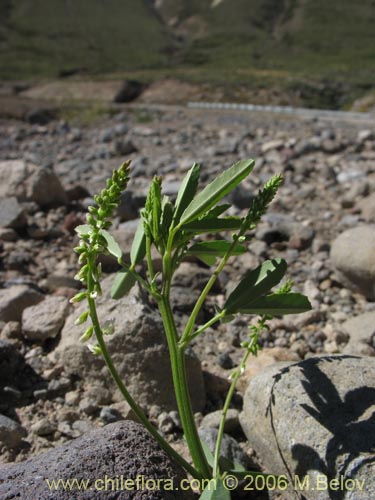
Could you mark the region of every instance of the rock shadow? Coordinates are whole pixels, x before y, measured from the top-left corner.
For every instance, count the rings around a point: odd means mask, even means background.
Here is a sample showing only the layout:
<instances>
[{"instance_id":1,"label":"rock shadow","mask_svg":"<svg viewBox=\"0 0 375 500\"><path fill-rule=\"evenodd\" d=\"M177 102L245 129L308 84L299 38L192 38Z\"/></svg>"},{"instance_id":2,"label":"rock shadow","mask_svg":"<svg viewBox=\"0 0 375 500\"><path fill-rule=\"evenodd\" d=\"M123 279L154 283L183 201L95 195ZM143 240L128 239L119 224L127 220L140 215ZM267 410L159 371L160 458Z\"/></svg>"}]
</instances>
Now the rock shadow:
<instances>
[{"instance_id":1,"label":"rock shadow","mask_svg":"<svg viewBox=\"0 0 375 500\"><path fill-rule=\"evenodd\" d=\"M282 460L291 478L292 474L279 446L271 408L275 402L274 390L277 383L292 369L300 369L304 378L301 383L305 392L309 397L311 404L300 403L301 407L332 435L327 444L324 458L314 448L305 444L295 444L292 448L292 456L298 462L293 475L303 478L310 471L316 471L326 476L329 481L340 476L352 477L363 465L374 462L375 442L375 388L365 386L361 386L347 392L344 397L340 396L336 387L318 365L322 362L337 362L347 358L355 359L355 356L324 356L324 358L313 358L285 367L276 375L267 412L270 416L273 431ZM327 489L330 500L343 500L347 491L340 488L339 490ZM356 461L360 456L364 456L360 462ZM301 500L306 498L300 493ZM367 459L365 454L372 454Z\"/></svg>"},{"instance_id":2,"label":"rock shadow","mask_svg":"<svg viewBox=\"0 0 375 500\"><path fill-rule=\"evenodd\" d=\"M43 389L47 387L46 383L43 379L25 360L21 353L11 344L4 341L0 341L0 413L18 421L17 415L15 411L15 408L27 405L35 400L34 391L38 389Z\"/></svg>"}]
</instances>

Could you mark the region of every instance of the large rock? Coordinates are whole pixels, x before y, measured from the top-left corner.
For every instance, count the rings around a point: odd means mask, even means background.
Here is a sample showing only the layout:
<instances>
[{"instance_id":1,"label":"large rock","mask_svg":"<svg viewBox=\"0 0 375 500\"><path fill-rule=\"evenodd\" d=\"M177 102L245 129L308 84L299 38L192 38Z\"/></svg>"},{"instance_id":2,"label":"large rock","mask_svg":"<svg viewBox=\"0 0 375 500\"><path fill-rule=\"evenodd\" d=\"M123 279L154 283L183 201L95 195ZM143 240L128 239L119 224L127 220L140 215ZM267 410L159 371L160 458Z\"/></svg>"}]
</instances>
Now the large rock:
<instances>
[{"instance_id":1,"label":"large rock","mask_svg":"<svg viewBox=\"0 0 375 500\"><path fill-rule=\"evenodd\" d=\"M272 473L286 476L291 482L291 487L283 493L283 498L313 500L369 499L375 497L375 483L373 479L375 472L375 384L373 359L345 356L322 356L283 366L273 365L251 380L244 398L244 410L240 417L241 423L250 444L255 450L267 469ZM342 485L337 487L335 480L346 485L347 492ZM310 485L302 491L299 484Z\"/></svg>"},{"instance_id":2,"label":"large rock","mask_svg":"<svg viewBox=\"0 0 375 500\"><path fill-rule=\"evenodd\" d=\"M331 257L332 263L336 270L340 281L347 287L360 292L369 299L375 299L375 225L366 225L349 229L338 236L332 244L331 253Z\"/></svg>"},{"instance_id":3,"label":"large rock","mask_svg":"<svg viewBox=\"0 0 375 500\"><path fill-rule=\"evenodd\" d=\"M8 198L0 198L0 228L20 228L26 225L27 223L23 208L19 204L15 197Z\"/></svg>"},{"instance_id":4,"label":"large rock","mask_svg":"<svg viewBox=\"0 0 375 500\"><path fill-rule=\"evenodd\" d=\"M145 407L156 404L165 409L175 409L176 405L172 383L169 356L163 328L160 317L150 309L137 286L133 288L129 295L117 301L111 299L109 292L113 278L110 277L103 281L103 296L97 300L98 315L102 322L109 320L115 324L115 334L106 337L107 344L117 370L133 396L140 405ZM83 302L67 320L61 333L61 340L56 351L57 356L60 357L67 373L76 375L87 380L104 385L112 390L116 400L122 400L122 396L115 390L115 386L101 357L94 357L87 347L78 340L85 329L81 326L75 326L74 321L87 307ZM186 363L190 386L193 406L195 411L201 411L205 404L205 395L202 372L199 360L193 353L187 353Z\"/></svg>"},{"instance_id":5,"label":"large rock","mask_svg":"<svg viewBox=\"0 0 375 500\"><path fill-rule=\"evenodd\" d=\"M55 296L45 297L45 299L36 305L27 308L23 311L22 318L22 330L25 337L30 340L43 341L47 339L56 337L64 325L64 321L68 314L69 310L69 302L65 297Z\"/></svg>"},{"instance_id":6,"label":"large rock","mask_svg":"<svg viewBox=\"0 0 375 500\"><path fill-rule=\"evenodd\" d=\"M365 221L371 223L375 223L375 192L361 200L358 204L362 212L362 215Z\"/></svg>"},{"instance_id":7,"label":"large rock","mask_svg":"<svg viewBox=\"0 0 375 500\"><path fill-rule=\"evenodd\" d=\"M27 436L26 430L19 424L15 421L1 414L0 415L0 446L4 445L9 448L14 448L20 445L22 441L23 437Z\"/></svg>"},{"instance_id":8,"label":"large rock","mask_svg":"<svg viewBox=\"0 0 375 500\"><path fill-rule=\"evenodd\" d=\"M73 499L78 500L148 500L183 500L192 498L191 489L185 492L178 488L185 475L182 469L175 464L141 425L130 421L119 422L88 433L74 441L21 463L5 466L0 469L0 500L14 498L49 500L69 500ZM50 491L47 481L70 480L87 481L88 486L74 489L60 487ZM142 488L142 478L155 481L149 481L149 490ZM176 491L168 489L167 479L172 481ZM159 491L152 485L161 479Z\"/></svg>"},{"instance_id":9,"label":"large rock","mask_svg":"<svg viewBox=\"0 0 375 500\"><path fill-rule=\"evenodd\" d=\"M40 167L31 163L27 163L22 160L8 160L6 161L0 161L0 198L9 197L15 197L20 201L32 201L36 203L40 206L56 205L64 205L67 201L67 196L56 174L50 169Z\"/></svg>"},{"instance_id":10,"label":"large rock","mask_svg":"<svg viewBox=\"0 0 375 500\"><path fill-rule=\"evenodd\" d=\"M370 356L375 356L375 311L371 311L350 319L342 324L342 328L349 336L349 341L343 351L348 354Z\"/></svg>"},{"instance_id":11,"label":"large rock","mask_svg":"<svg viewBox=\"0 0 375 500\"><path fill-rule=\"evenodd\" d=\"M23 310L28 307L34 305L43 300L43 295L25 285L17 285L9 288L0 290L0 320L7 322L10 321L20 321L21 319Z\"/></svg>"}]
</instances>

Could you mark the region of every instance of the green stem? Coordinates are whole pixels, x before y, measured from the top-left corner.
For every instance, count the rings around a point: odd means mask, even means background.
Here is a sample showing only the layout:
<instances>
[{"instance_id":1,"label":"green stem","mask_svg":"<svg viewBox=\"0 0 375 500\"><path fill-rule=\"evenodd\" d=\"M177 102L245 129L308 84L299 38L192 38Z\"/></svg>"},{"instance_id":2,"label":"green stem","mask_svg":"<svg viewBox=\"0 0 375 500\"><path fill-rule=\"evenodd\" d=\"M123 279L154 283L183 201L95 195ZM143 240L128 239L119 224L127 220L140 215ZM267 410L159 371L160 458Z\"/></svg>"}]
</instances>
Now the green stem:
<instances>
[{"instance_id":1,"label":"green stem","mask_svg":"<svg viewBox=\"0 0 375 500\"><path fill-rule=\"evenodd\" d=\"M146 238L146 255L148 268L150 276L151 283L153 284L154 278L155 278L155 274L152 260L151 249L151 240L147 235Z\"/></svg>"},{"instance_id":2,"label":"green stem","mask_svg":"<svg viewBox=\"0 0 375 500\"><path fill-rule=\"evenodd\" d=\"M211 470L204 453L199 437L193 414L187 380L184 349L178 347L178 335L172 313L168 298L163 295L158 303L164 326L170 355L173 382L177 404L182 425L185 436L195 468L197 469L204 478L211 478Z\"/></svg>"},{"instance_id":3,"label":"green stem","mask_svg":"<svg viewBox=\"0 0 375 500\"><path fill-rule=\"evenodd\" d=\"M183 332L180 342L181 345L185 345L189 343L191 339L191 335L193 331L196 319L203 305L208 294L212 288L216 281L219 275L225 266L229 258L234 247L237 243L237 239L234 239L231 245L221 260L219 264L207 283L200 295L195 305Z\"/></svg>"},{"instance_id":4,"label":"green stem","mask_svg":"<svg viewBox=\"0 0 375 500\"><path fill-rule=\"evenodd\" d=\"M223 310L212 318L207 322L199 328L192 334L190 335L188 340L189 342L198 336L208 328L217 322L222 318L225 316L225 310ZM186 346L188 344L182 344L181 342L179 343L180 347Z\"/></svg>"},{"instance_id":5,"label":"green stem","mask_svg":"<svg viewBox=\"0 0 375 500\"><path fill-rule=\"evenodd\" d=\"M255 341L253 338L245 353L237 369L234 373L232 380L224 405L222 412L215 448L213 470L213 478L218 478L220 475L220 469L219 465L220 455L221 446L223 437L226 418L235 389L239 378L250 354L252 353L251 349Z\"/></svg>"},{"instance_id":6,"label":"green stem","mask_svg":"<svg viewBox=\"0 0 375 500\"><path fill-rule=\"evenodd\" d=\"M124 269L128 272L136 279L138 283L144 287L150 294L151 296L154 293L150 285L140 274L135 271L135 267L133 264L129 266L130 265L125 264L122 260L118 262L122 267Z\"/></svg>"},{"instance_id":7,"label":"green stem","mask_svg":"<svg viewBox=\"0 0 375 500\"><path fill-rule=\"evenodd\" d=\"M167 454L173 458L178 463L189 473L195 478L202 479L203 476L177 453L165 440L158 432L149 421L144 413L134 400L123 383L113 363L105 342L103 337L103 333L98 319L95 302L89 295L88 298L88 302L90 315L99 347L100 347L103 357L112 377L123 396L139 420L157 441Z\"/></svg>"}]
</instances>

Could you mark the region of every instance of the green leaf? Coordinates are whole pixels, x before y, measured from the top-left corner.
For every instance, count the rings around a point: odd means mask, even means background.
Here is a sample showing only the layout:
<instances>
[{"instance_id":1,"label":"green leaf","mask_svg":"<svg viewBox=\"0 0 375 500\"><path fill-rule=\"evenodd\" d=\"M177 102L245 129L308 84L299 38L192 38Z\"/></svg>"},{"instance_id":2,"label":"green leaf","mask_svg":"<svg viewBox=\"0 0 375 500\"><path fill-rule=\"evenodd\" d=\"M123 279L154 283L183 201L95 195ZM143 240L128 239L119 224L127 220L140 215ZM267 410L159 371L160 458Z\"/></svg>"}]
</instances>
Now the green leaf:
<instances>
[{"instance_id":1,"label":"green leaf","mask_svg":"<svg viewBox=\"0 0 375 500\"><path fill-rule=\"evenodd\" d=\"M216 258L214 255L198 254L195 256L202 261L205 264L210 267L216 263Z\"/></svg>"},{"instance_id":2,"label":"green leaf","mask_svg":"<svg viewBox=\"0 0 375 500\"><path fill-rule=\"evenodd\" d=\"M161 206L161 200L162 202L161 193L161 177L154 177L151 188L152 188L152 218L150 222L151 223L152 233L155 241L158 241L160 237L160 228Z\"/></svg>"},{"instance_id":3,"label":"green leaf","mask_svg":"<svg viewBox=\"0 0 375 500\"><path fill-rule=\"evenodd\" d=\"M225 240L214 240L212 241L206 241L197 243L190 247L187 251L187 255L211 255L221 257L225 255L233 243ZM231 255L239 255L244 253L247 251L246 247L237 243L232 250Z\"/></svg>"},{"instance_id":4,"label":"green leaf","mask_svg":"<svg viewBox=\"0 0 375 500\"><path fill-rule=\"evenodd\" d=\"M246 468L241 464L237 462L234 462L232 471L238 473L242 473L246 472Z\"/></svg>"},{"instance_id":5,"label":"green leaf","mask_svg":"<svg viewBox=\"0 0 375 500\"><path fill-rule=\"evenodd\" d=\"M172 204L167 196L166 195L163 199L162 206L161 223L160 221L161 232L166 242L168 235L172 221L173 217L173 208Z\"/></svg>"},{"instance_id":6,"label":"green leaf","mask_svg":"<svg viewBox=\"0 0 375 500\"><path fill-rule=\"evenodd\" d=\"M311 305L307 297L298 293L292 293L282 294L276 293L261 297L256 300L251 302L248 306L243 305L239 308L238 312L246 314L265 314L276 315L297 314L311 310Z\"/></svg>"},{"instance_id":7,"label":"green leaf","mask_svg":"<svg viewBox=\"0 0 375 500\"><path fill-rule=\"evenodd\" d=\"M175 204L175 208L173 220L176 225L179 222L182 214L193 199L195 195L197 188L199 180L200 174L200 165L195 163L189 171L183 180L178 192Z\"/></svg>"},{"instance_id":8,"label":"green leaf","mask_svg":"<svg viewBox=\"0 0 375 500\"><path fill-rule=\"evenodd\" d=\"M205 218L216 218L218 217L233 205L229 204L221 204L223 205L219 205L213 208L207 213L206 212Z\"/></svg>"},{"instance_id":9,"label":"green leaf","mask_svg":"<svg viewBox=\"0 0 375 500\"><path fill-rule=\"evenodd\" d=\"M213 467L214 461L214 456L210 449L204 440L200 440L205 457L208 463L211 467Z\"/></svg>"},{"instance_id":10,"label":"green leaf","mask_svg":"<svg viewBox=\"0 0 375 500\"><path fill-rule=\"evenodd\" d=\"M237 230L241 227L242 219L238 217L215 218L207 217L194 221L187 224L181 228L185 231L192 232L196 234L207 233L214 233L228 231Z\"/></svg>"},{"instance_id":11,"label":"green leaf","mask_svg":"<svg viewBox=\"0 0 375 500\"><path fill-rule=\"evenodd\" d=\"M131 263L135 265L139 263L144 257L146 252L146 240L144 230L144 225L141 219L136 230L132 244L130 253L130 257Z\"/></svg>"},{"instance_id":12,"label":"green leaf","mask_svg":"<svg viewBox=\"0 0 375 500\"><path fill-rule=\"evenodd\" d=\"M269 292L271 288L278 284L281 280L286 272L287 266L286 262L282 259L267 260L255 269L247 272L244 277L230 295L225 303L224 308L228 314L239 312L239 309L250 304L261 296Z\"/></svg>"},{"instance_id":13,"label":"green leaf","mask_svg":"<svg viewBox=\"0 0 375 500\"><path fill-rule=\"evenodd\" d=\"M254 160L245 160L237 163L224 172L202 190L191 202L184 211L181 216L180 224L185 224L196 219L201 215L205 213L211 208L245 178L247 177L254 167Z\"/></svg>"},{"instance_id":14,"label":"green leaf","mask_svg":"<svg viewBox=\"0 0 375 500\"><path fill-rule=\"evenodd\" d=\"M103 229L101 231L100 229L100 234L104 237L107 243L107 248L109 253L119 260L122 256L122 251L120 247L116 241L111 234L107 231Z\"/></svg>"},{"instance_id":15,"label":"green leaf","mask_svg":"<svg viewBox=\"0 0 375 500\"><path fill-rule=\"evenodd\" d=\"M126 270L120 270L116 275L111 288L111 298L115 299L119 299L127 294L135 284L136 280L134 276Z\"/></svg>"},{"instance_id":16,"label":"green leaf","mask_svg":"<svg viewBox=\"0 0 375 500\"><path fill-rule=\"evenodd\" d=\"M79 236L92 233L93 227L88 224L82 224L84 225L79 225L74 228L75 231Z\"/></svg>"},{"instance_id":17,"label":"green leaf","mask_svg":"<svg viewBox=\"0 0 375 500\"><path fill-rule=\"evenodd\" d=\"M143 221L140 220L135 233L131 248L130 255L131 265L130 269L134 269L137 264L144 258L146 251L146 237L145 237ZM119 299L129 292L136 282L135 277L125 269L123 269L117 273L111 288L111 297L114 299Z\"/></svg>"},{"instance_id":18,"label":"green leaf","mask_svg":"<svg viewBox=\"0 0 375 500\"><path fill-rule=\"evenodd\" d=\"M156 242L158 242L160 237L160 227L161 205L161 186L162 180L160 176L155 176L152 180L146 200L145 206L141 211L141 215L144 221L146 235L151 238Z\"/></svg>"},{"instance_id":19,"label":"green leaf","mask_svg":"<svg viewBox=\"0 0 375 500\"><path fill-rule=\"evenodd\" d=\"M230 500L231 498L230 490L225 487L222 479L212 479L207 485L205 489L199 498L199 500Z\"/></svg>"}]
</instances>

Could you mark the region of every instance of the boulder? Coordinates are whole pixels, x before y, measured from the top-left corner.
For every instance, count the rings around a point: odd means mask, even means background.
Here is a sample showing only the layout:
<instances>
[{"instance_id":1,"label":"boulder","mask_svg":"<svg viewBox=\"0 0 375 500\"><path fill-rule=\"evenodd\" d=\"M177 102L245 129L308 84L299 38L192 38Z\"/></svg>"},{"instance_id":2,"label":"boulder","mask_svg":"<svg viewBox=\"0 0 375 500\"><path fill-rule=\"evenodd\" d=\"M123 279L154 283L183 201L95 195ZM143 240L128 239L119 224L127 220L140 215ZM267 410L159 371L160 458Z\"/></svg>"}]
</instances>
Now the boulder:
<instances>
[{"instance_id":1,"label":"boulder","mask_svg":"<svg viewBox=\"0 0 375 500\"><path fill-rule=\"evenodd\" d=\"M238 410L234 409L229 409L227 412L225 421L224 430L228 434L237 432L240 428L239 419L239 414ZM200 424L200 428L210 428L219 429L221 421L222 415L222 410L218 410L208 414L204 416Z\"/></svg>"},{"instance_id":2,"label":"boulder","mask_svg":"<svg viewBox=\"0 0 375 500\"><path fill-rule=\"evenodd\" d=\"M341 234L334 240L331 250L331 261L337 273L339 281L345 286L361 293L370 300L375 299L375 225L365 225L353 228L347 230Z\"/></svg>"},{"instance_id":3,"label":"boulder","mask_svg":"<svg viewBox=\"0 0 375 500\"><path fill-rule=\"evenodd\" d=\"M7 198L0 198L0 228L19 228L24 227L27 223L23 208L19 204L15 197L11 197Z\"/></svg>"},{"instance_id":4,"label":"boulder","mask_svg":"<svg viewBox=\"0 0 375 500\"><path fill-rule=\"evenodd\" d=\"M67 197L58 177L51 169L40 167L31 163L28 163L22 160L8 160L6 161L0 161L0 198L9 197L16 197L18 201L32 201L43 207L52 205L53 206L64 205L67 201Z\"/></svg>"},{"instance_id":5,"label":"boulder","mask_svg":"<svg viewBox=\"0 0 375 500\"><path fill-rule=\"evenodd\" d=\"M4 500L9 498L69 500L73 498L77 500L128 500L132 499L137 500L183 500L192 498L192 490L184 491L178 488L185 475L183 470L175 464L146 430L140 424L124 420L87 433L80 438L23 462L5 466L0 469L0 498ZM73 494L71 488L57 487L53 489L52 480L81 481L81 488L76 487ZM155 485L157 480L161 480L159 490ZM170 491L171 483L176 490ZM148 490L145 483L149 479Z\"/></svg>"},{"instance_id":6,"label":"boulder","mask_svg":"<svg viewBox=\"0 0 375 500\"><path fill-rule=\"evenodd\" d=\"M152 311L141 291L136 285L127 296L115 301L110 298L110 289L113 278L109 277L102 282L103 294L97 301L98 315L101 321L112 321L115 327L115 334L106 337L107 346L120 376L137 402L145 407L155 404L166 410L176 409L176 405L172 383L169 356L163 328L159 315ZM84 326L74 326L75 319L86 310L86 303L81 303L67 320L61 333L61 340L55 352L61 360L66 372L105 386L114 392L114 400L121 401L122 397L115 386L101 357L93 356L86 345L78 341L84 330ZM186 366L188 374L194 411L201 411L205 404L205 393L201 366L197 357L191 352L186 353Z\"/></svg>"},{"instance_id":7,"label":"boulder","mask_svg":"<svg viewBox=\"0 0 375 500\"><path fill-rule=\"evenodd\" d=\"M15 421L1 414L0 415L0 446L4 445L9 448L14 448L20 445L22 441L23 437L27 436L26 430L19 424Z\"/></svg>"},{"instance_id":8,"label":"boulder","mask_svg":"<svg viewBox=\"0 0 375 500\"><path fill-rule=\"evenodd\" d=\"M371 223L375 223L375 193L373 193L368 196L362 199L358 204L359 207L362 213L362 216L365 221Z\"/></svg>"},{"instance_id":9,"label":"boulder","mask_svg":"<svg viewBox=\"0 0 375 500\"><path fill-rule=\"evenodd\" d=\"M25 337L30 340L37 341L43 341L49 338L53 338L57 336L64 325L64 321L69 312L69 303L66 298L58 296L48 296L41 302L24 310L22 316L22 330Z\"/></svg>"},{"instance_id":10,"label":"boulder","mask_svg":"<svg viewBox=\"0 0 375 500\"><path fill-rule=\"evenodd\" d=\"M284 476L290 481L290 486L282 495L287 499L321 500L336 499L356 500L374 498L375 486L373 479L375 471L375 384L373 359L342 355L316 357L292 364L280 366L273 365L251 380L245 395L243 412L240 416L241 424L250 444L269 472Z\"/></svg>"},{"instance_id":11,"label":"boulder","mask_svg":"<svg viewBox=\"0 0 375 500\"><path fill-rule=\"evenodd\" d=\"M30 288L26 285L17 285L9 288L0 290L0 320L7 322L10 321L20 321L24 309L36 304L42 300L43 300L43 295Z\"/></svg>"},{"instance_id":12,"label":"boulder","mask_svg":"<svg viewBox=\"0 0 375 500\"><path fill-rule=\"evenodd\" d=\"M345 321L342 325L343 331L348 334L349 340L344 349L345 353L354 355L371 356L375 356L375 311L370 311Z\"/></svg>"}]
</instances>

